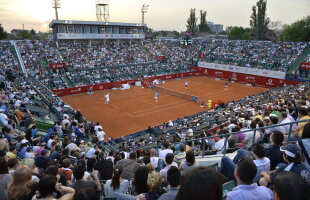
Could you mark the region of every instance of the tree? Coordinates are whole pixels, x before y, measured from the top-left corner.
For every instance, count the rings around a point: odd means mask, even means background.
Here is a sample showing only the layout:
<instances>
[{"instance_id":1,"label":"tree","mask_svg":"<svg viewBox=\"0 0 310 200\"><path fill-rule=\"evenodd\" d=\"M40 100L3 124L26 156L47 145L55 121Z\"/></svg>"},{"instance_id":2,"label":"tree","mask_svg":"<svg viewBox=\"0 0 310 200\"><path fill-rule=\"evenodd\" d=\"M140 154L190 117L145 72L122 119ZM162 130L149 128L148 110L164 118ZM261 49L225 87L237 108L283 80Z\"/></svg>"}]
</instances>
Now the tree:
<instances>
[{"instance_id":1,"label":"tree","mask_svg":"<svg viewBox=\"0 0 310 200\"><path fill-rule=\"evenodd\" d=\"M0 40L6 39L7 37L7 33L8 32L4 31L4 29L0 23Z\"/></svg>"},{"instance_id":2,"label":"tree","mask_svg":"<svg viewBox=\"0 0 310 200\"><path fill-rule=\"evenodd\" d=\"M17 35L17 38L20 39L31 39L32 36L30 32L26 30L24 30L20 31Z\"/></svg>"},{"instance_id":3,"label":"tree","mask_svg":"<svg viewBox=\"0 0 310 200\"><path fill-rule=\"evenodd\" d=\"M290 25L285 25L283 31L281 35L281 40L286 41L303 41L310 42L310 16L308 16L304 18L295 22Z\"/></svg>"},{"instance_id":4,"label":"tree","mask_svg":"<svg viewBox=\"0 0 310 200\"><path fill-rule=\"evenodd\" d=\"M252 14L250 18L250 26L255 33L255 39L259 40L263 40L267 29L268 23L269 25L270 20L266 15L266 9L267 1L265 0L260 0L256 2L256 6L253 6L252 9Z\"/></svg>"},{"instance_id":5,"label":"tree","mask_svg":"<svg viewBox=\"0 0 310 200\"><path fill-rule=\"evenodd\" d=\"M207 23L206 18L207 12L202 10L200 10L200 21L199 28L199 32L210 33L211 31L211 30Z\"/></svg>"},{"instance_id":6,"label":"tree","mask_svg":"<svg viewBox=\"0 0 310 200\"><path fill-rule=\"evenodd\" d=\"M195 14L196 10L195 8L191 8L190 11L190 16L187 20L187 26L186 24L187 30L187 31L192 33L193 36L196 35L197 31L197 23L196 12Z\"/></svg>"},{"instance_id":7,"label":"tree","mask_svg":"<svg viewBox=\"0 0 310 200\"><path fill-rule=\"evenodd\" d=\"M32 36L32 40L33 39L36 33L34 29L33 28L30 32Z\"/></svg>"},{"instance_id":8,"label":"tree","mask_svg":"<svg viewBox=\"0 0 310 200\"><path fill-rule=\"evenodd\" d=\"M227 27L227 29L228 39L235 40L249 40L250 38L249 30L247 29L242 28L244 27Z\"/></svg>"}]
</instances>

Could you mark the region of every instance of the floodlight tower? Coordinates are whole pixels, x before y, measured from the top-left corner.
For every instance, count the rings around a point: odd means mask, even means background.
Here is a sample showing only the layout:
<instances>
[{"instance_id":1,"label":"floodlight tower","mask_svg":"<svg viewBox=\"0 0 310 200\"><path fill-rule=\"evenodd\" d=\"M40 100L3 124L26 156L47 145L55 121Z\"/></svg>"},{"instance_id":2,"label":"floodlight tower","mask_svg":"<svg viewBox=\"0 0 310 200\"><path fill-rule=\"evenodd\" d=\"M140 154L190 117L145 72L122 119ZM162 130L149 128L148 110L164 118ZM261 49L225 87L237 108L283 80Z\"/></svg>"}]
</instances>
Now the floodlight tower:
<instances>
[{"instance_id":1,"label":"floodlight tower","mask_svg":"<svg viewBox=\"0 0 310 200\"><path fill-rule=\"evenodd\" d=\"M144 17L145 13L147 13L149 6L150 5L143 4L142 9L141 7L142 17L142 24L144 24Z\"/></svg>"},{"instance_id":2,"label":"floodlight tower","mask_svg":"<svg viewBox=\"0 0 310 200\"><path fill-rule=\"evenodd\" d=\"M110 17L109 14L109 5L108 0L96 0L96 15L97 21L106 22L107 22L111 19L108 18Z\"/></svg>"},{"instance_id":3,"label":"floodlight tower","mask_svg":"<svg viewBox=\"0 0 310 200\"><path fill-rule=\"evenodd\" d=\"M60 0L53 0L52 2L52 6L55 10L56 20L58 20L58 8L61 8L60 4Z\"/></svg>"}]
</instances>

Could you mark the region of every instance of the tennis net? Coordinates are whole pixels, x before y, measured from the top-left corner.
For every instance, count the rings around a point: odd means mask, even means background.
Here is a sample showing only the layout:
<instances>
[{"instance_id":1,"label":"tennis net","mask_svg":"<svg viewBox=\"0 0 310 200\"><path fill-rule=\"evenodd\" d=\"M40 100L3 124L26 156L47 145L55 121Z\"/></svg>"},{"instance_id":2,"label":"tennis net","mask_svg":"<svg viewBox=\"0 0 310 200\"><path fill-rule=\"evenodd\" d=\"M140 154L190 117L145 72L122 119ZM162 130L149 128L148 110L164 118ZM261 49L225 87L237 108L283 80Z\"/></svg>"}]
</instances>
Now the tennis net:
<instances>
[{"instance_id":1,"label":"tennis net","mask_svg":"<svg viewBox=\"0 0 310 200\"><path fill-rule=\"evenodd\" d=\"M191 95L175 91L162 87L155 85L152 89L159 91L164 92L173 96L179 97L185 99L189 101L198 102L198 97L196 96Z\"/></svg>"}]
</instances>

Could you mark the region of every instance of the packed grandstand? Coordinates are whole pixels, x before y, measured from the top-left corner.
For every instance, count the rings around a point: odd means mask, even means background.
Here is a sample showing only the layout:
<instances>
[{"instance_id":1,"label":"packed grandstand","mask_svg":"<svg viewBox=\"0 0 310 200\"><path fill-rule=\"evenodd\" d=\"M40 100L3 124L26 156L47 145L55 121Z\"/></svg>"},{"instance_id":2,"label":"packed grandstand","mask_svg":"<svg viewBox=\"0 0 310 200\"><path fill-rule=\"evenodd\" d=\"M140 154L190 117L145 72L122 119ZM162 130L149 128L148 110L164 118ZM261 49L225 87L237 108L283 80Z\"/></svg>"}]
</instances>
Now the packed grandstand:
<instances>
[{"instance_id":1,"label":"packed grandstand","mask_svg":"<svg viewBox=\"0 0 310 200\"><path fill-rule=\"evenodd\" d=\"M299 42L243 41L234 40L198 39L188 46L182 46L178 40L147 40L131 43L118 43L111 41L92 43L55 42L47 40L25 40L0 42L0 74L1 90L0 123L1 127L0 154L0 199L43 199L61 198L66 199L182 199L255 199L242 197L242 192L238 193L231 189L238 185L246 185L249 195L255 188L256 199L273 199L273 193L269 188L277 190L285 180L292 188L295 184L301 191L295 199L304 199L309 197L310 176L309 156L310 152L310 86L308 82L289 84L284 83L279 87L271 89L263 93L210 107L205 111L164 123L137 133L114 139L104 132L104 125L85 119L79 110L74 110L60 99L53 91L61 89L131 80L142 80L152 77L187 72L195 72L198 63L203 62L282 72L288 72L309 43ZM50 63L67 63L64 68L50 69ZM310 54L303 61L309 62ZM21 187L24 183L28 188Z\"/></svg>"}]
</instances>

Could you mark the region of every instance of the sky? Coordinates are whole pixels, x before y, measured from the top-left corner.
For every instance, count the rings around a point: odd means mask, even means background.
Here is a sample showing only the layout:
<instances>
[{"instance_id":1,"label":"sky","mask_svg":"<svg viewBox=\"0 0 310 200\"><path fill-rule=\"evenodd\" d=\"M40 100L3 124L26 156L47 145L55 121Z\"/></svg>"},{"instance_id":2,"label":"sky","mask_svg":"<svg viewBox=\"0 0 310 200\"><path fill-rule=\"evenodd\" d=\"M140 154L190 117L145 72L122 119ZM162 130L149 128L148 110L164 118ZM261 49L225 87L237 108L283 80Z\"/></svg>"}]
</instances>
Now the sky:
<instances>
[{"instance_id":1,"label":"sky","mask_svg":"<svg viewBox=\"0 0 310 200\"><path fill-rule=\"evenodd\" d=\"M186 30L186 21L189 16L189 12L190 8L196 8L196 13L199 17L199 10L203 10L207 11L207 21L211 21L218 24L223 24L224 28L228 26L239 26L248 27L251 13L251 9L257 0L164 0L109 0L110 18L110 22L124 22L141 23L141 8L144 3L150 5L148 11L145 15L145 23L151 28L155 30L173 30L182 31ZM48 25L51 20L55 18L55 12L52 8L52 0L0 0L0 22L6 31L14 29L21 29L23 23L25 29L32 29L43 32L48 31ZM310 0L268 0L267 7L267 14L271 21L279 21L283 24L289 24L310 14ZM96 0L61 0L61 7L58 12L59 14L59 19L68 20L84 20L92 21L96 20L96 13L95 4Z\"/></svg>"}]
</instances>

